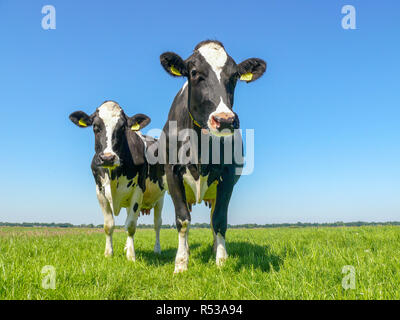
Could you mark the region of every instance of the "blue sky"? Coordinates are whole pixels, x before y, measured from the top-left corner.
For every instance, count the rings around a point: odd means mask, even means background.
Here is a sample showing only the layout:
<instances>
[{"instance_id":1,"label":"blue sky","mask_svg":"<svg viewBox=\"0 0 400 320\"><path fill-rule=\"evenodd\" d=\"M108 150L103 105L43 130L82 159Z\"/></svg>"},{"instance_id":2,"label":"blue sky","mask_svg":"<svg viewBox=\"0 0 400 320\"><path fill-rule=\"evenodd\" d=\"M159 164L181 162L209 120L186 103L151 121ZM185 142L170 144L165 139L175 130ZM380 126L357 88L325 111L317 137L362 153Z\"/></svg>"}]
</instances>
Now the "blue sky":
<instances>
[{"instance_id":1,"label":"blue sky","mask_svg":"<svg viewBox=\"0 0 400 320\"><path fill-rule=\"evenodd\" d=\"M159 63L159 55L165 51L174 51L186 59L199 41L210 38L222 41L228 52L238 63L247 58L259 57L267 61L268 69L264 77L251 84L239 83L236 90L234 110L239 114L242 128L255 129L255 172L240 179L232 198L228 222L233 224L244 223L319 222L364 220L369 221L400 220L400 66L399 19L400 5L399 1L323 1L319 0L205 1L95 1L0 1L0 91L1 95L0 130L2 181L0 185L0 221L36 221L43 222L102 223L102 215L97 202L90 164L94 149L94 138L91 130L80 130L68 120L69 113L80 109L90 113L106 99L117 100L128 114L145 113L153 119L149 128L161 128L164 124L173 98L185 81L167 76ZM355 5L357 15L357 30L344 30L341 26L341 7L347 4ZM42 7L48 3L56 8L56 30L41 29ZM204 205L194 207L192 222L208 222L209 214ZM162 218L166 224L174 222L174 210L168 195ZM123 225L126 215L122 211L116 222ZM141 218L138 223L151 223L152 218Z\"/></svg>"}]
</instances>

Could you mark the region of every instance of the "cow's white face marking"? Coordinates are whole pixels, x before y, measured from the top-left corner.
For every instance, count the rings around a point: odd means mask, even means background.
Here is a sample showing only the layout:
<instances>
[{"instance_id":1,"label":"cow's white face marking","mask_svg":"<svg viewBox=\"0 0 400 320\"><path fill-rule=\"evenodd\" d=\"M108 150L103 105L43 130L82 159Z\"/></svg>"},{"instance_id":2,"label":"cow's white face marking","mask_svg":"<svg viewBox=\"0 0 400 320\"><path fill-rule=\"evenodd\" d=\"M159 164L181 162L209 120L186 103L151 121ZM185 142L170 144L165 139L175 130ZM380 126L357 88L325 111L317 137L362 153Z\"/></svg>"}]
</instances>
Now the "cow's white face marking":
<instances>
[{"instance_id":1,"label":"cow's white face marking","mask_svg":"<svg viewBox=\"0 0 400 320\"><path fill-rule=\"evenodd\" d=\"M221 73L228 60L228 56L224 48L220 45L214 42L210 42L203 45L197 50L203 56L206 61L211 67L217 78L220 83L221 81ZM216 115L221 113L225 113L234 118L234 115L230 108L223 102L223 98L220 96L220 102L215 111L210 114L207 124L210 131L213 135L220 136L229 136L233 134L231 131L228 132L216 130L218 129L211 126L211 121L212 117Z\"/></svg>"},{"instance_id":2,"label":"cow's white face marking","mask_svg":"<svg viewBox=\"0 0 400 320\"><path fill-rule=\"evenodd\" d=\"M211 126L211 121L212 117L216 115L221 113L225 113L232 117L234 117L235 116L231 109L223 102L222 98L221 96L220 101L220 102L216 110L210 114L209 119L207 123L209 129L212 134L216 136L229 136L233 135L233 132L229 130L225 131L219 131Z\"/></svg>"},{"instance_id":3,"label":"cow's white face marking","mask_svg":"<svg viewBox=\"0 0 400 320\"><path fill-rule=\"evenodd\" d=\"M121 116L122 110L120 106L114 102L108 101L103 104L98 110L99 112L99 116L102 120L105 126L106 132L106 146L103 153L109 153L113 155L116 155L112 148L112 136L116 126ZM116 164L117 166L119 163L119 159L118 159Z\"/></svg>"},{"instance_id":4,"label":"cow's white face marking","mask_svg":"<svg viewBox=\"0 0 400 320\"><path fill-rule=\"evenodd\" d=\"M225 65L228 58L228 57L223 47L222 48L219 44L212 42L211 42L201 46L198 50L200 53L204 58L210 65L215 73L219 81L220 81L221 77L221 73L223 68Z\"/></svg>"}]
</instances>

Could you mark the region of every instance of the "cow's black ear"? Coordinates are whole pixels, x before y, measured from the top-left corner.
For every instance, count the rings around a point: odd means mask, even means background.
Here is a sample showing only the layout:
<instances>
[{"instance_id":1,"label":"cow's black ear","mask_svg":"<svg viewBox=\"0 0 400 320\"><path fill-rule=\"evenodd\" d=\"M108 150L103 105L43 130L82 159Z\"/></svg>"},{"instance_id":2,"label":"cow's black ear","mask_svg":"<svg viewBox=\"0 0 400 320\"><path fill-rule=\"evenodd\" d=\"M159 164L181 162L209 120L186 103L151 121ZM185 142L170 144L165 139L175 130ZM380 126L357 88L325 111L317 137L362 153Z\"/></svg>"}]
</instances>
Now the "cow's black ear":
<instances>
[{"instance_id":1,"label":"cow's black ear","mask_svg":"<svg viewBox=\"0 0 400 320\"><path fill-rule=\"evenodd\" d=\"M166 71L171 75L176 77L187 76L187 69L186 64L180 56L172 52L165 52L160 56L160 60L161 64Z\"/></svg>"},{"instance_id":2,"label":"cow's black ear","mask_svg":"<svg viewBox=\"0 0 400 320\"><path fill-rule=\"evenodd\" d=\"M92 125L92 117L87 115L85 112L81 111L76 111L69 115L69 118L73 123L82 128L84 128Z\"/></svg>"},{"instance_id":3,"label":"cow's black ear","mask_svg":"<svg viewBox=\"0 0 400 320\"><path fill-rule=\"evenodd\" d=\"M262 76L266 70L267 66L266 62L264 60L257 58L252 58L244 61L238 65L239 72L241 81L245 81L248 83L256 80Z\"/></svg>"},{"instance_id":4,"label":"cow's black ear","mask_svg":"<svg viewBox=\"0 0 400 320\"><path fill-rule=\"evenodd\" d=\"M151 121L151 119L147 116L143 114L137 114L129 118L128 119L128 125L131 129L133 131L137 131L142 129L148 125Z\"/></svg>"}]
</instances>

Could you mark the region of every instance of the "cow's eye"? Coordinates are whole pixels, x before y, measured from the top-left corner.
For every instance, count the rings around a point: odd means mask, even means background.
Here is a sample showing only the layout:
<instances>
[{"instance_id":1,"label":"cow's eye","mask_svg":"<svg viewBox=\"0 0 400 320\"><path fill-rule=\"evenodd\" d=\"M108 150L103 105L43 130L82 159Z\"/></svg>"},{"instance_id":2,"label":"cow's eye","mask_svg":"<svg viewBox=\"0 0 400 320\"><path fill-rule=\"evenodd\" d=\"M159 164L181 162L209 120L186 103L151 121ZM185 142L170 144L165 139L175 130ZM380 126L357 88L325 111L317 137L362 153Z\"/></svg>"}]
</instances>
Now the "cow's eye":
<instances>
[{"instance_id":1,"label":"cow's eye","mask_svg":"<svg viewBox=\"0 0 400 320\"><path fill-rule=\"evenodd\" d=\"M98 133L100 130L99 126L96 124L94 124L93 127L93 131L96 133Z\"/></svg>"},{"instance_id":2,"label":"cow's eye","mask_svg":"<svg viewBox=\"0 0 400 320\"><path fill-rule=\"evenodd\" d=\"M196 70L192 70L191 73L191 79L195 81L197 83L203 80L204 80L204 78L202 74Z\"/></svg>"}]
</instances>

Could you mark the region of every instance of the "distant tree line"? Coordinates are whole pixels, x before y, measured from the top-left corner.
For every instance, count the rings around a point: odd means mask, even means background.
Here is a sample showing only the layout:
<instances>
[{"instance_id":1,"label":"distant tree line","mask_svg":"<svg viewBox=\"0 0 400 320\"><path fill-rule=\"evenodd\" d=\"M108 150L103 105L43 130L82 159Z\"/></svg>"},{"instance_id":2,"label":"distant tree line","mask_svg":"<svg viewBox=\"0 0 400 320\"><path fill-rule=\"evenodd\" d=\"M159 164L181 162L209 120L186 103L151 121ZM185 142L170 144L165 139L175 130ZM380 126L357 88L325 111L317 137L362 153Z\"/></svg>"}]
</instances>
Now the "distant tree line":
<instances>
[{"instance_id":1,"label":"distant tree line","mask_svg":"<svg viewBox=\"0 0 400 320\"><path fill-rule=\"evenodd\" d=\"M228 225L228 228L234 229L238 229L271 228L280 228L284 227L293 228L318 227L349 227L372 226L386 226L390 225L395 226L400 226L400 222L396 221L388 222L368 222L359 221L355 222L345 222L323 223L304 223L300 222L294 223L266 224L261 225L255 224ZM46 223L32 222L34 223L26 222L20 223L0 222L0 226L15 227L45 227L68 228L103 228L103 225L86 224L74 225L70 223ZM206 223L195 223L190 225L190 228L210 228L210 224ZM148 229L155 227L150 224L139 224L138 227ZM162 229L170 229L175 228L175 225L168 225L162 225ZM116 226L116 228L123 228L123 226Z\"/></svg>"}]
</instances>

